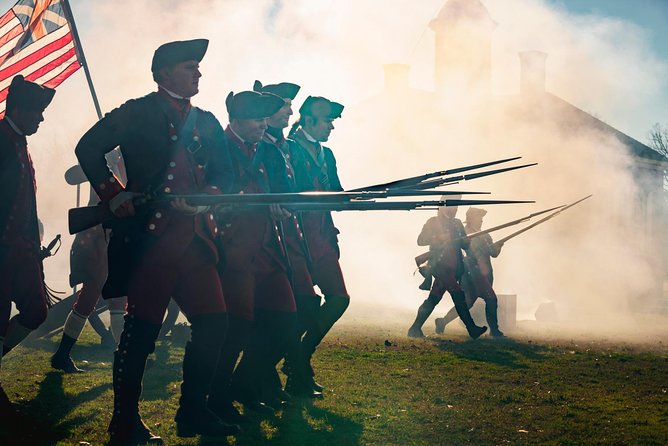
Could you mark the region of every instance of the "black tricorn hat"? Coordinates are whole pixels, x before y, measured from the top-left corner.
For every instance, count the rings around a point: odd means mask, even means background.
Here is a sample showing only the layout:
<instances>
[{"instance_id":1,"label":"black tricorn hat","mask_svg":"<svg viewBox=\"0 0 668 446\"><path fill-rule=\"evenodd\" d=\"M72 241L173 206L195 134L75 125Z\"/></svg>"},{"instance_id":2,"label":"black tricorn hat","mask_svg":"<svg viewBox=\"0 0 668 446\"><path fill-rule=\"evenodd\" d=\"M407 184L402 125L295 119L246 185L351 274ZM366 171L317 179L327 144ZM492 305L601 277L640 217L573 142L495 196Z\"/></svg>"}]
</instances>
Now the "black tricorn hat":
<instances>
[{"instance_id":1,"label":"black tricorn hat","mask_svg":"<svg viewBox=\"0 0 668 446\"><path fill-rule=\"evenodd\" d=\"M259 80L256 80L253 86L253 91L264 93L271 93L284 99L294 100L299 91L301 87L295 83L282 82L278 84L263 85Z\"/></svg>"},{"instance_id":2,"label":"black tricorn hat","mask_svg":"<svg viewBox=\"0 0 668 446\"><path fill-rule=\"evenodd\" d=\"M309 96L302 105L299 110L300 115L308 116L312 116L316 118L323 118L336 119L340 117L344 108L343 105L329 100L323 97L317 97Z\"/></svg>"},{"instance_id":3,"label":"black tricorn hat","mask_svg":"<svg viewBox=\"0 0 668 446\"><path fill-rule=\"evenodd\" d=\"M225 100L230 120L237 119L255 119L268 118L274 114L285 105L285 101L280 97L270 93L260 93L252 91L243 91L236 94L230 92Z\"/></svg>"},{"instance_id":4,"label":"black tricorn hat","mask_svg":"<svg viewBox=\"0 0 668 446\"><path fill-rule=\"evenodd\" d=\"M151 66L151 72L156 73L163 68L168 67L190 60L195 60L199 62L202 60L207 50L209 42L207 39L195 39L186 41L177 41L166 43L157 48L154 53Z\"/></svg>"},{"instance_id":5,"label":"black tricorn hat","mask_svg":"<svg viewBox=\"0 0 668 446\"><path fill-rule=\"evenodd\" d=\"M23 109L44 111L51 102L55 94L55 90L29 81L26 81L22 75L18 75L13 78L8 90L7 99L7 109L10 110L17 106Z\"/></svg>"}]
</instances>

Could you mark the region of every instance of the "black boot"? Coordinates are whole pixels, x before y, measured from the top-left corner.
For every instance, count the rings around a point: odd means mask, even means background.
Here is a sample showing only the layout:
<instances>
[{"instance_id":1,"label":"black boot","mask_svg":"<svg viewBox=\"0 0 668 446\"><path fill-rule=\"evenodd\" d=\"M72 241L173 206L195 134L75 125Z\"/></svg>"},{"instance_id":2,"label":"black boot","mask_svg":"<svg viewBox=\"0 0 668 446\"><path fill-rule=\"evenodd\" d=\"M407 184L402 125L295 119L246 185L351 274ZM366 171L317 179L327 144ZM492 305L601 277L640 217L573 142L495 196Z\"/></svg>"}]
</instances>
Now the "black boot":
<instances>
[{"instance_id":1,"label":"black boot","mask_svg":"<svg viewBox=\"0 0 668 446\"><path fill-rule=\"evenodd\" d=\"M302 342L302 349L306 362L307 366L312 372L311 359L317 347L334 325L341 317L349 306L350 300L348 296L325 296L325 302L319 309L317 317L317 325L313 329L309 329L304 336Z\"/></svg>"},{"instance_id":2,"label":"black boot","mask_svg":"<svg viewBox=\"0 0 668 446\"><path fill-rule=\"evenodd\" d=\"M464 291L455 291L450 293L457 313L464 324L471 338L476 339L487 331L487 327L483 327L477 326L472 318L466 300Z\"/></svg>"},{"instance_id":3,"label":"black boot","mask_svg":"<svg viewBox=\"0 0 668 446\"><path fill-rule=\"evenodd\" d=\"M485 310L487 322L489 326L490 330L490 335L493 337L504 337L505 335L500 330L498 324L498 300L495 298L491 299L487 299L485 302Z\"/></svg>"},{"instance_id":4,"label":"black boot","mask_svg":"<svg viewBox=\"0 0 668 446\"><path fill-rule=\"evenodd\" d=\"M440 301L442 298L433 294L430 294L428 298L424 300L418 309L417 313L416 318L412 325L409 329L407 335L408 337L419 338L424 338L425 336L422 331L422 327L427 318L431 315L435 307Z\"/></svg>"},{"instance_id":5,"label":"black boot","mask_svg":"<svg viewBox=\"0 0 668 446\"><path fill-rule=\"evenodd\" d=\"M299 328L297 323L292 333L288 332L288 335L285 340L286 358L287 358L283 370L286 374L288 378L286 383L285 392L289 395L299 398L321 399L323 396L322 391L322 387L314 381L313 374L313 370L310 366L304 353L302 343L299 337Z\"/></svg>"},{"instance_id":6,"label":"black boot","mask_svg":"<svg viewBox=\"0 0 668 446\"><path fill-rule=\"evenodd\" d=\"M50 361L53 368L60 370L66 373L83 373L84 371L78 368L72 359L70 355L71 350L77 341L78 340L65 334L63 334L61 341L57 350L52 356Z\"/></svg>"},{"instance_id":7,"label":"black boot","mask_svg":"<svg viewBox=\"0 0 668 446\"><path fill-rule=\"evenodd\" d=\"M217 364L211 385L207 407L225 422L235 424L241 423L246 421L246 417L240 414L233 404L233 399L230 393L231 378L236 364L240 354L246 343L250 335L252 322L243 319L232 315L228 315L228 330L223 344L221 348Z\"/></svg>"},{"instance_id":8,"label":"black boot","mask_svg":"<svg viewBox=\"0 0 668 446\"><path fill-rule=\"evenodd\" d=\"M125 323L118 349L114 354L113 375L114 401L114 412L108 430L110 434L109 446L124 445L147 444L163 445L161 438L152 434L139 415L138 404L142 388L142 380L148 355L153 352L160 325L140 320L128 314L125 318Z\"/></svg>"},{"instance_id":9,"label":"black boot","mask_svg":"<svg viewBox=\"0 0 668 446\"><path fill-rule=\"evenodd\" d=\"M204 314L191 317L191 341L187 343L183 363L183 381L181 387L180 405L175 417L177 432L178 437L192 437L199 434L214 437L225 437L239 433L240 429L237 425L230 425L224 422L207 408L207 397L227 330L227 314L222 312L217 314Z\"/></svg>"}]
</instances>

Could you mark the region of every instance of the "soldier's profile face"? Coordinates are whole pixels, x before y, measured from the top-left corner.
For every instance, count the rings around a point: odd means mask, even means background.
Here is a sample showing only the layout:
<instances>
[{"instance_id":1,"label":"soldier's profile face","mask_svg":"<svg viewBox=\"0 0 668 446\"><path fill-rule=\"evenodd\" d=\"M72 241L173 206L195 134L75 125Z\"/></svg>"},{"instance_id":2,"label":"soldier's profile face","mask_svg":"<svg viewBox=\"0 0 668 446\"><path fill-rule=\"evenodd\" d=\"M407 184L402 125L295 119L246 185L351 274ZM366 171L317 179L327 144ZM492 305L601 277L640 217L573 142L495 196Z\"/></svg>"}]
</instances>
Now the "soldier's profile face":
<instances>
[{"instance_id":1,"label":"soldier's profile face","mask_svg":"<svg viewBox=\"0 0 668 446\"><path fill-rule=\"evenodd\" d=\"M232 122L231 126L236 133L246 142L251 143L257 143L262 139L267 128L267 118L261 118L259 119L237 119Z\"/></svg>"},{"instance_id":2,"label":"soldier's profile face","mask_svg":"<svg viewBox=\"0 0 668 446\"><path fill-rule=\"evenodd\" d=\"M277 112L266 120L269 126L275 128L282 129L286 128L289 124L289 119L293 114L292 106L292 102L289 98L285 100L285 105Z\"/></svg>"},{"instance_id":3,"label":"soldier's profile face","mask_svg":"<svg viewBox=\"0 0 668 446\"><path fill-rule=\"evenodd\" d=\"M43 115L43 111L39 110L22 110L18 108L12 114L12 119L22 132L27 136L34 134L37 132L40 123L44 120Z\"/></svg>"},{"instance_id":4,"label":"soldier's profile face","mask_svg":"<svg viewBox=\"0 0 668 446\"><path fill-rule=\"evenodd\" d=\"M199 86L199 80L201 76L199 69L199 62L194 59L189 61L185 61L164 69L162 79L160 83L163 87L182 97L189 98L197 94Z\"/></svg>"},{"instance_id":5,"label":"soldier's profile face","mask_svg":"<svg viewBox=\"0 0 668 446\"><path fill-rule=\"evenodd\" d=\"M328 140L332 130L334 130L333 119L329 118L309 118L305 127L306 131L316 140L319 142L325 142Z\"/></svg>"}]
</instances>

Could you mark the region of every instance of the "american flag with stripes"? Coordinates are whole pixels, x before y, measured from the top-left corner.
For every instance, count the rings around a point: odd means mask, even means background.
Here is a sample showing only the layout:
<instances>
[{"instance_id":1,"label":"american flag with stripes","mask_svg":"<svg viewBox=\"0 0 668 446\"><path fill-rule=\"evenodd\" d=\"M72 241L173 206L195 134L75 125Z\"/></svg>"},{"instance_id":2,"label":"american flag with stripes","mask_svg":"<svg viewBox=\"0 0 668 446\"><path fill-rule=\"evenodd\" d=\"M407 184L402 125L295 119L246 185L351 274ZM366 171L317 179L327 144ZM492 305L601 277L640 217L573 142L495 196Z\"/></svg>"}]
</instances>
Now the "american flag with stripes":
<instances>
[{"instance_id":1,"label":"american flag with stripes","mask_svg":"<svg viewBox=\"0 0 668 446\"><path fill-rule=\"evenodd\" d=\"M0 19L0 117L4 116L8 88L13 77L19 74L23 75L25 79L50 88L55 88L82 66L78 60L71 30L61 0L20 0L6 13Z\"/></svg>"}]
</instances>

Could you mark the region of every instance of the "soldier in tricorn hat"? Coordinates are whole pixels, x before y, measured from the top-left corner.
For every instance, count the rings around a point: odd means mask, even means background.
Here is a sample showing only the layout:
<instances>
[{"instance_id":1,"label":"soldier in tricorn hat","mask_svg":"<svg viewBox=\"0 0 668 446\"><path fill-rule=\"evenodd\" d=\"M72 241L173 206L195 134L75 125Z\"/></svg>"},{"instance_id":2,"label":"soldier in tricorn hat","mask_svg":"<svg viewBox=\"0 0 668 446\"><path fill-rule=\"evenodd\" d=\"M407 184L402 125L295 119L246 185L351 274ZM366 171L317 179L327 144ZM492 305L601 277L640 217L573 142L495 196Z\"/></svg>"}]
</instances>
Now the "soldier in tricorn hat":
<instances>
[{"instance_id":1,"label":"soldier in tricorn hat","mask_svg":"<svg viewBox=\"0 0 668 446\"><path fill-rule=\"evenodd\" d=\"M494 337L503 337L504 335L499 328L498 321L498 299L493 287L493 270L490 258L495 258L501 253L502 244L495 244L489 234L483 234L471 239L470 245L466 250L466 256L464 260L464 274L461 281L462 287L466 295L466 304L470 309L479 297L485 301L485 310L487 322L490 329L490 335ZM483 218L488 211L479 208L471 207L466 212L465 232L469 234L477 232L482 229ZM447 324L459 316L454 307L442 318L437 318L435 322L437 334L442 334Z\"/></svg>"},{"instance_id":2,"label":"soldier in tricorn hat","mask_svg":"<svg viewBox=\"0 0 668 446\"><path fill-rule=\"evenodd\" d=\"M299 319L305 323L302 344L302 349L307 361L311 376L310 383L313 390L319 392L323 390L321 385L315 382L310 360L317 347L348 307L350 300L339 262L338 231L329 212L304 212L303 217L303 229L310 253L310 272L314 284L318 286L324 295L324 304L320 305L320 296L315 294L300 296ZM323 97L308 96L299 110L300 117L291 130L291 136L289 140L298 191L342 191L334 155L331 149L322 145L328 141L331 132L334 128L333 121L341 117L344 106ZM286 389L289 393L296 382L289 380Z\"/></svg>"},{"instance_id":3,"label":"soldier in tricorn hat","mask_svg":"<svg viewBox=\"0 0 668 446\"><path fill-rule=\"evenodd\" d=\"M438 207L437 216L428 219L417 239L418 246L429 246L430 257L429 263L434 279L428 298L422 303L418 309L416 317L407 334L410 337L423 338L422 326L446 292L450 294L457 313L465 325L470 336L475 339L483 334L488 328L476 325L470 314L465 295L460 283L464 268L462 251L469 248L470 244L461 221L456 218L458 206ZM453 198L445 196L441 199Z\"/></svg>"},{"instance_id":4,"label":"soldier in tricorn hat","mask_svg":"<svg viewBox=\"0 0 668 446\"><path fill-rule=\"evenodd\" d=\"M26 137L35 134L44 118L43 112L53 99L55 90L27 81L19 74L13 78L8 90L5 117L0 122L0 344L3 356L18 344L45 320L47 312L47 299L43 276L43 269L40 254L40 239L36 203L36 186L35 173L28 149ZM13 407L0 386L0 419L14 412ZM12 300L19 313L9 320Z\"/></svg>"},{"instance_id":5,"label":"soldier in tricorn hat","mask_svg":"<svg viewBox=\"0 0 668 446\"><path fill-rule=\"evenodd\" d=\"M222 278L222 285L230 316L229 334L221 353L209 400L209 407L222 418L230 422L243 420L232 403L236 399L248 409L265 414L273 414L275 408L263 401L257 387L261 378L260 373L268 368L271 360L270 350L276 348L277 333L285 331L290 317L296 310L290 283L275 231L275 222L290 215L277 206L266 208L230 211L219 215L220 236L226 259L226 266ZM251 91L243 91L235 94L231 92L225 100L230 122L225 131L227 142L227 155L230 159L232 170L227 177L234 178L233 182L224 186L228 193L271 193L261 142L267 129L267 119L284 106L284 100L277 96ZM243 358L234 372L234 367L242 350Z\"/></svg>"},{"instance_id":6,"label":"soldier in tricorn hat","mask_svg":"<svg viewBox=\"0 0 668 446\"><path fill-rule=\"evenodd\" d=\"M207 207L194 207L179 199L150 202L139 207L134 204L138 196L162 196L169 199L170 194L221 193L215 184L223 183L218 163L210 163L212 153L221 149L224 136L222 127L212 114L191 105L190 98L199 92L199 64L207 50L208 40L199 39L164 44L154 52L151 70L159 91L126 103L106 115L83 136L75 150L79 162L96 192L117 218L114 224L108 250L109 273L102 297L128 296L126 321L113 366L114 410L109 429L112 444L162 442L142 422L138 409L146 360L153 350L170 297L174 298L191 324L192 337L185 350L180 402L175 419L177 436L188 437L200 434L221 437L237 433L239 427L225 424L206 407L206 400L219 352L227 331L227 311L217 270L218 252L214 241L218 230L213 216ZM104 155L120 145L127 175L127 186L123 188L107 167Z\"/></svg>"},{"instance_id":7,"label":"soldier in tricorn hat","mask_svg":"<svg viewBox=\"0 0 668 446\"><path fill-rule=\"evenodd\" d=\"M272 192L299 192L295 178L295 169L293 165L291 150L283 132L289 126L289 118L293 114L292 103L301 87L293 83L285 82L264 85L256 80L253 87L255 91L277 95L285 101L284 106L267 120L268 127L263 140L264 150ZM309 269L310 254L303 230L303 219L300 212L296 212L280 224L284 230L286 250L285 254L289 262L292 286L299 315L305 315L300 309L319 298L315 290ZM314 390L310 382L312 378L301 349L301 336L306 328L306 321L297 321L297 326L281 335L287 336L282 353L287 355L287 362L283 370L288 374L291 385L289 395L281 391L281 384L274 365L268 371L264 385L266 393L288 399L292 396L314 398L322 398L322 393ZM281 359L282 354L274 359L277 363Z\"/></svg>"}]
</instances>

